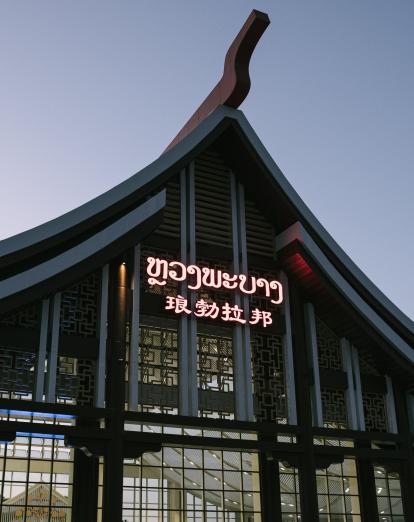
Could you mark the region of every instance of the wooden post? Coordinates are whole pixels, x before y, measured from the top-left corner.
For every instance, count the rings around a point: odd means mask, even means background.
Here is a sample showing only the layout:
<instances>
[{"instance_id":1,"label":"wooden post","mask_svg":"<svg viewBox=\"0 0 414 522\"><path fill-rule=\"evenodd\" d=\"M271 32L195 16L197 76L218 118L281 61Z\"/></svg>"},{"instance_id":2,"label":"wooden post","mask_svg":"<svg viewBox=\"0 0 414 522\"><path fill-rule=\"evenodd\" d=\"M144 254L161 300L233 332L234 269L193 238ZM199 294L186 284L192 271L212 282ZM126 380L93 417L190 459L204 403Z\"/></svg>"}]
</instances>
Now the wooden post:
<instances>
[{"instance_id":1,"label":"wooden post","mask_svg":"<svg viewBox=\"0 0 414 522\"><path fill-rule=\"evenodd\" d=\"M127 304L128 282L127 266L124 261L118 260L110 264L109 288L108 335L108 366L106 388L106 406L112 410L106 421L111 436L106 448L104 459L103 521L104 522L122 522L123 476L123 425L125 402L125 376Z\"/></svg>"},{"instance_id":2,"label":"wooden post","mask_svg":"<svg viewBox=\"0 0 414 522\"><path fill-rule=\"evenodd\" d=\"M295 377L298 423L302 429L302 433L300 437L304 450L300 460L299 469L300 503L303 522L319 522L315 460L313 447L312 418L312 409L310 389L310 378L311 372L308 362L304 308L304 301L296 285L292 283L290 287L290 297L292 328L293 354L296 373Z\"/></svg>"}]
</instances>

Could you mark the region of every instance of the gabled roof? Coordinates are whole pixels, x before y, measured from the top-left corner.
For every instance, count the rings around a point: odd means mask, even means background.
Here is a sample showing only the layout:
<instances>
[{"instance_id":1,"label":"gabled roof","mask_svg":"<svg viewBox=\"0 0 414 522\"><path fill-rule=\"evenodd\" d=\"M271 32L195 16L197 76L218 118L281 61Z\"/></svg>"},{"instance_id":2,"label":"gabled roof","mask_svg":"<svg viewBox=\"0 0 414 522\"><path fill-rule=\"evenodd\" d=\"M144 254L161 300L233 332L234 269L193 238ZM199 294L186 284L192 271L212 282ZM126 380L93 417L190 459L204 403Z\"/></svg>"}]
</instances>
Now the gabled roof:
<instances>
[{"instance_id":1,"label":"gabled roof","mask_svg":"<svg viewBox=\"0 0 414 522\"><path fill-rule=\"evenodd\" d=\"M394 334L390 336L381 328L380 333L408 359L414 363L414 323L393 304L363 273L327 232L299 196L282 173L261 142L241 111L221 106L215 110L175 146L152 163L130 178L107 192L70 212L45 224L0 242L0 269L5 275L0 283L0 300L6 286L10 292L10 277L23 267L26 271L35 267L40 259L44 262L68 249L78 242L76 237L89 238L130 211L150 193L159 189L168 178L176 173L201 151L213 143L221 136L229 132L238 137L263 175L276 196L282 194L306 233L320 250L336 272L343 278L359 299L363 300L373 313ZM350 292L346 298L354 299Z\"/></svg>"},{"instance_id":2,"label":"gabled roof","mask_svg":"<svg viewBox=\"0 0 414 522\"><path fill-rule=\"evenodd\" d=\"M12 513L16 511L26 504L28 497L30 506L44 506L49 504L49 497L51 493L51 501L50 503L52 507L65 507L69 505L69 499L61 494L54 487L50 493L50 485L46 483L38 483L29 487L26 495L26 490L13 497L2 501L3 505L12 506L16 509L9 509L6 513Z\"/></svg>"}]
</instances>

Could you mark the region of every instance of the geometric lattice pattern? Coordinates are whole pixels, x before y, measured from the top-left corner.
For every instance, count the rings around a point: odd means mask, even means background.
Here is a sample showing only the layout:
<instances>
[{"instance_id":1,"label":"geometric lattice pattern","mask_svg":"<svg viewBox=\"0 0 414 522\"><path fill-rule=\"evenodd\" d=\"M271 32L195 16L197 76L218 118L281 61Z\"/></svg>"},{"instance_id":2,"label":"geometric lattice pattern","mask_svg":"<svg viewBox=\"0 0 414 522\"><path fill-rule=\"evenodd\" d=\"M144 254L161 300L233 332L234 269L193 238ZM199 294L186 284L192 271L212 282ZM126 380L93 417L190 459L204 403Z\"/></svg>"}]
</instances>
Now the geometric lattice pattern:
<instances>
[{"instance_id":1,"label":"geometric lattice pattern","mask_svg":"<svg viewBox=\"0 0 414 522\"><path fill-rule=\"evenodd\" d=\"M326 522L339 521L356 522L360 522L360 508L358 492L358 482L357 478L356 465L354 459L345 459L342 464L332 464L326 469L316 470L317 489L319 512L319 520Z\"/></svg>"},{"instance_id":2,"label":"geometric lattice pattern","mask_svg":"<svg viewBox=\"0 0 414 522\"><path fill-rule=\"evenodd\" d=\"M38 328L40 323L40 304L36 303L31 305L12 314L4 315L0 317L0 325L4 326L26 328Z\"/></svg>"},{"instance_id":3,"label":"geometric lattice pattern","mask_svg":"<svg viewBox=\"0 0 414 522\"><path fill-rule=\"evenodd\" d=\"M321 395L324 427L339 428L347 428L348 426L347 412L346 399L344 390L325 388L321 388Z\"/></svg>"},{"instance_id":4,"label":"geometric lattice pattern","mask_svg":"<svg viewBox=\"0 0 414 522\"><path fill-rule=\"evenodd\" d=\"M229 392L233 391L233 366L232 339L230 338L202 335L197 335L198 345L198 388L205 390L225 392Z\"/></svg>"},{"instance_id":5,"label":"geometric lattice pattern","mask_svg":"<svg viewBox=\"0 0 414 522\"><path fill-rule=\"evenodd\" d=\"M99 272L95 272L69 288L62 292L61 305L60 329L62 333L70 335L75 335L87 337L97 337L97 327L98 305L100 274Z\"/></svg>"},{"instance_id":6,"label":"geometric lattice pattern","mask_svg":"<svg viewBox=\"0 0 414 522\"><path fill-rule=\"evenodd\" d=\"M78 405L92 405L95 391L95 362L89 359L78 359L66 357L59 357L58 373L56 383L56 395L59 402L67 402L74 403Z\"/></svg>"},{"instance_id":7,"label":"geometric lattice pattern","mask_svg":"<svg viewBox=\"0 0 414 522\"><path fill-rule=\"evenodd\" d=\"M325 369L343 371L343 366L340 343L339 339L325 323L316 317L316 332L318 352L319 367L320 367Z\"/></svg>"},{"instance_id":8,"label":"geometric lattice pattern","mask_svg":"<svg viewBox=\"0 0 414 522\"><path fill-rule=\"evenodd\" d=\"M141 332L140 337L141 343L140 350L139 379L142 384L152 384L172 386L178 384L178 364L177 341L177 332L170 329L141 326Z\"/></svg>"},{"instance_id":9,"label":"geometric lattice pattern","mask_svg":"<svg viewBox=\"0 0 414 522\"><path fill-rule=\"evenodd\" d=\"M360 371L361 375L367 375L380 376L381 374L376 367L375 362L375 356L365 350L358 350L358 355Z\"/></svg>"},{"instance_id":10,"label":"geometric lattice pattern","mask_svg":"<svg viewBox=\"0 0 414 522\"><path fill-rule=\"evenodd\" d=\"M287 412L287 407L284 368L283 349L281 337L273 335L265 335L255 334L251 336L252 351L253 377L255 404L255 412L257 421L262 422L286 422Z\"/></svg>"},{"instance_id":11,"label":"geometric lattice pattern","mask_svg":"<svg viewBox=\"0 0 414 522\"><path fill-rule=\"evenodd\" d=\"M88 359L78 359L79 390L78 389L77 401L76 401L78 405L92 405L93 403L95 392L95 361Z\"/></svg>"},{"instance_id":12,"label":"geometric lattice pattern","mask_svg":"<svg viewBox=\"0 0 414 522\"><path fill-rule=\"evenodd\" d=\"M142 401L141 408L144 411L153 411L155 406L157 406L157 412L161 409L163 413L169 413L172 408L166 408L167 405L173 406L177 406L178 370L177 330L150 326L141 326L140 331L139 374L137 376L140 388L140 396ZM151 392L146 393L147 389Z\"/></svg>"},{"instance_id":13,"label":"geometric lattice pattern","mask_svg":"<svg viewBox=\"0 0 414 522\"><path fill-rule=\"evenodd\" d=\"M223 394L232 393L234 389L233 360L233 344L231 338L214 336L199 334L197 337L197 371L198 389L210 392L203 394L203 399L200 410L200 415L204 417L232 418L234 409L234 400L221 401Z\"/></svg>"},{"instance_id":14,"label":"geometric lattice pattern","mask_svg":"<svg viewBox=\"0 0 414 522\"><path fill-rule=\"evenodd\" d=\"M25 396L29 399L33 391L34 379L34 374L32 370L35 363L35 354L32 352L24 352L12 350L5 348L0 348L0 392L2 397L9 398L15 398L15 396Z\"/></svg>"},{"instance_id":15,"label":"geometric lattice pattern","mask_svg":"<svg viewBox=\"0 0 414 522\"><path fill-rule=\"evenodd\" d=\"M362 392L365 421L365 427L367 431L373 431L386 432L388 428L387 425L387 418L385 397L382 393L368 392Z\"/></svg>"},{"instance_id":16,"label":"geometric lattice pattern","mask_svg":"<svg viewBox=\"0 0 414 522\"><path fill-rule=\"evenodd\" d=\"M381 522L405 522L402 500L401 487L399 474L396 472L390 472L379 466L375 466L374 471L377 500L378 515Z\"/></svg>"}]
</instances>

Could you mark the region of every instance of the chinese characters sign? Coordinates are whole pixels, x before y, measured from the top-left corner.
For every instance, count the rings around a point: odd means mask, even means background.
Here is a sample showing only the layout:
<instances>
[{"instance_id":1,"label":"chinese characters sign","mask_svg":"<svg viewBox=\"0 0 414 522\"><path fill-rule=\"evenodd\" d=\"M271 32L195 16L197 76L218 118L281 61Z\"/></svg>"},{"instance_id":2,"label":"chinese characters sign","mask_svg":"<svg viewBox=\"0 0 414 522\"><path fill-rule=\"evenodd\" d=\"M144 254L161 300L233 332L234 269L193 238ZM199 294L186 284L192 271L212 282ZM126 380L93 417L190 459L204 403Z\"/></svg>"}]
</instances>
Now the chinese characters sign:
<instances>
[{"instance_id":1,"label":"chinese characters sign","mask_svg":"<svg viewBox=\"0 0 414 522\"><path fill-rule=\"evenodd\" d=\"M226 291L230 290L247 295L253 295L259 292L269 298L271 303L277 305L283 302L283 290L282 285L279 281L241 274L233 274L220 270L207 267L200 267L196 265L186 265L178 261L170 261L153 257L147 257L147 270L148 284L152 286L164 286L170 280L186 284L186 288L193 291L203 288L221 289ZM251 312L249 317L245 317L245 311L237 305L232 306L227 302L223 305L201 299L196 302L194 310L189 309L187 299L180 295L176 296L167 296L165 308L177 314L193 315L198 318L220 319L225 322L255 325L266 327L272 324L271 312L254 308Z\"/></svg>"},{"instance_id":2,"label":"chinese characters sign","mask_svg":"<svg viewBox=\"0 0 414 522\"><path fill-rule=\"evenodd\" d=\"M177 314L192 314L196 317L201 318L208 318L215 319L220 318L222 321L236 323L244 325L247 323L251 325L257 325L266 327L272 324L271 312L260 310L255 307L252 311L249 319L244 318L244 310L237 305L232 306L227 302L221 306L214 302L208 302L202 299L196 301L194 312L188 308L188 300L179 295L177 296L167 296L165 310L171 310Z\"/></svg>"}]
</instances>

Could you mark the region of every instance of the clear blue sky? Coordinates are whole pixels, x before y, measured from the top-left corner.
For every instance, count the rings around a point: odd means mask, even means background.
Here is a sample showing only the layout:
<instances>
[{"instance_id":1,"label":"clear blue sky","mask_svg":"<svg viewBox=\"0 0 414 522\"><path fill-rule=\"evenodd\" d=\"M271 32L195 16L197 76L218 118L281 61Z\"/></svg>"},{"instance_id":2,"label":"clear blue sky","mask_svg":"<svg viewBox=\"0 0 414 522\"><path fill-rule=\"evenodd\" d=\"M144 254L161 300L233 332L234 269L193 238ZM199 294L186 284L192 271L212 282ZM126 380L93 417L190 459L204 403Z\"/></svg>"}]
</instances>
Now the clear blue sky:
<instances>
[{"instance_id":1,"label":"clear blue sky","mask_svg":"<svg viewBox=\"0 0 414 522\"><path fill-rule=\"evenodd\" d=\"M414 0L274 0L270 1L224 0L111 0L0 0L0 171L1 181L0 238L4 238L51 219L87 201L135 173L158 156L221 76L224 55L228 46L253 7L268 12L272 22L256 50L251 64L252 88L242 110L288 179L327 229L367 275L410 317L414 317L413 235L414 211Z\"/></svg>"}]
</instances>

